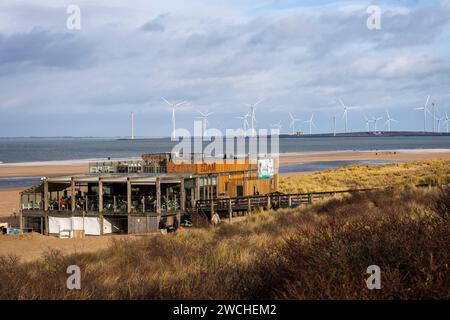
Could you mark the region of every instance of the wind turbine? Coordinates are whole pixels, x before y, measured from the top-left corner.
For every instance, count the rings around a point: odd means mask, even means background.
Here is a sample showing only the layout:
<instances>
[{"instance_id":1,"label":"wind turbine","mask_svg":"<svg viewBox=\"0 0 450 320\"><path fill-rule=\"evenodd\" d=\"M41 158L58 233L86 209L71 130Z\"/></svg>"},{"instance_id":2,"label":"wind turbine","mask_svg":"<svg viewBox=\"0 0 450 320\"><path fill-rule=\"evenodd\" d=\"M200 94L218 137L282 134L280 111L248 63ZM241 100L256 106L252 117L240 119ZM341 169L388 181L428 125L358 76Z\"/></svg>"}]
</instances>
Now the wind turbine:
<instances>
[{"instance_id":1,"label":"wind turbine","mask_svg":"<svg viewBox=\"0 0 450 320\"><path fill-rule=\"evenodd\" d=\"M206 112L204 113L198 110L196 111L202 116L196 118L202 120L202 123L203 135L205 135L206 129L209 122L207 118L214 113L212 112Z\"/></svg>"},{"instance_id":2,"label":"wind turbine","mask_svg":"<svg viewBox=\"0 0 450 320\"><path fill-rule=\"evenodd\" d=\"M250 115L250 112L248 112L242 116L235 117L238 119L242 120L242 126L244 131L246 131L249 126L249 123L247 119Z\"/></svg>"},{"instance_id":3,"label":"wind turbine","mask_svg":"<svg viewBox=\"0 0 450 320\"><path fill-rule=\"evenodd\" d=\"M370 132L370 123L374 121L370 119L369 120L365 114L364 116L365 121L367 128L367 132Z\"/></svg>"},{"instance_id":4,"label":"wind turbine","mask_svg":"<svg viewBox=\"0 0 450 320\"><path fill-rule=\"evenodd\" d=\"M348 121L348 110L352 109L351 108L346 106L343 102L342 99L339 99L340 104L341 104L344 109L343 115L342 118L343 120L345 117L345 133L347 133Z\"/></svg>"},{"instance_id":5,"label":"wind turbine","mask_svg":"<svg viewBox=\"0 0 450 320\"><path fill-rule=\"evenodd\" d=\"M390 115L388 111L389 110L386 110L387 118L386 123L385 121L385 125L389 126L388 127L388 132L392 131L391 130L391 122L398 122L398 121L390 117Z\"/></svg>"},{"instance_id":6,"label":"wind turbine","mask_svg":"<svg viewBox=\"0 0 450 320\"><path fill-rule=\"evenodd\" d=\"M255 131L256 115L255 117L256 110L256 106L262 102L263 102L263 98L256 103L252 105L253 104L248 104L246 105L250 107L249 113L250 119L250 124L252 132L252 135L255 135Z\"/></svg>"},{"instance_id":7,"label":"wind turbine","mask_svg":"<svg viewBox=\"0 0 450 320\"><path fill-rule=\"evenodd\" d=\"M292 127L292 134L295 135L296 133L295 127L295 123L298 121L302 121L300 120L302 119L296 118L291 114L293 113L288 112L289 115L291 120L290 126Z\"/></svg>"},{"instance_id":8,"label":"wind turbine","mask_svg":"<svg viewBox=\"0 0 450 320\"><path fill-rule=\"evenodd\" d=\"M311 136L312 132L312 127L314 126L316 129L316 126L313 121L314 114L312 114L309 120L304 121L305 123L309 123L309 133Z\"/></svg>"},{"instance_id":9,"label":"wind turbine","mask_svg":"<svg viewBox=\"0 0 450 320\"><path fill-rule=\"evenodd\" d=\"M336 136L336 115L333 115L333 136Z\"/></svg>"},{"instance_id":10,"label":"wind turbine","mask_svg":"<svg viewBox=\"0 0 450 320\"><path fill-rule=\"evenodd\" d=\"M186 103L187 102L183 101L176 103L172 103L167 100L163 97L160 98L164 101L171 107L172 111L172 138L175 138L176 124L175 112L176 108Z\"/></svg>"},{"instance_id":11,"label":"wind turbine","mask_svg":"<svg viewBox=\"0 0 450 320\"><path fill-rule=\"evenodd\" d=\"M441 132L441 122L444 121L444 123L446 119L443 115L442 117L437 117L436 120L437 120L437 124L438 132ZM448 122L447 125L448 127Z\"/></svg>"},{"instance_id":12,"label":"wind turbine","mask_svg":"<svg viewBox=\"0 0 450 320\"><path fill-rule=\"evenodd\" d=\"M427 111L429 114L428 106L427 108L430 97L430 95L428 95L425 105L423 107L415 108L413 109L416 110L423 110L424 114L424 132L426 132L426 125Z\"/></svg>"},{"instance_id":13,"label":"wind turbine","mask_svg":"<svg viewBox=\"0 0 450 320\"><path fill-rule=\"evenodd\" d=\"M372 120L374 123L374 130L375 132L379 131L377 129L377 122L383 119L384 118L380 117L376 118L372 116Z\"/></svg>"},{"instance_id":14,"label":"wind turbine","mask_svg":"<svg viewBox=\"0 0 450 320\"><path fill-rule=\"evenodd\" d=\"M444 122L446 125L446 131L448 134L449 130L449 126L450 118L448 116L447 111L445 114Z\"/></svg>"},{"instance_id":15,"label":"wind turbine","mask_svg":"<svg viewBox=\"0 0 450 320\"><path fill-rule=\"evenodd\" d=\"M134 140L134 112L131 112L131 139Z\"/></svg>"}]
</instances>

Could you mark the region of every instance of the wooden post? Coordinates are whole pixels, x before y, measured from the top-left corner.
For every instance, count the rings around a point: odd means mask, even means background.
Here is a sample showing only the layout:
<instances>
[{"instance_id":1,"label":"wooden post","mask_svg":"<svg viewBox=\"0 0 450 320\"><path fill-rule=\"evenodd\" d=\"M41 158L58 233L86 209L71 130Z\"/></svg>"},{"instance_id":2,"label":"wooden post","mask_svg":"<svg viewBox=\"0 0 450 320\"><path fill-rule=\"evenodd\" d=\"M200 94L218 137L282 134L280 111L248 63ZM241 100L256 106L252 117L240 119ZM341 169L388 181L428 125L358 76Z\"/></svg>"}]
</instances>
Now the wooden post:
<instances>
[{"instance_id":1,"label":"wooden post","mask_svg":"<svg viewBox=\"0 0 450 320\"><path fill-rule=\"evenodd\" d=\"M248 214L252 213L251 212L251 199L252 198L248 197Z\"/></svg>"},{"instance_id":2,"label":"wooden post","mask_svg":"<svg viewBox=\"0 0 450 320\"><path fill-rule=\"evenodd\" d=\"M23 214L23 210L22 208L24 207L22 207L19 212L19 226L21 229L24 228L24 223L23 218L24 220Z\"/></svg>"},{"instance_id":3,"label":"wooden post","mask_svg":"<svg viewBox=\"0 0 450 320\"><path fill-rule=\"evenodd\" d=\"M99 178L98 185L98 209L101 214L103 211L103 183L101 179L102 178Z\"/></svg>"},{"instance_id":4,"label":"wooden post","mask_svg":"<svg viewBox=\"0 0 450 320\"><path fill-rule=\"evenodd\" d=\"M45 216L44 225L45 233L48 237L49 233L49 229L48 216L48 212Z\"/></svg>"},{"instance_id":5,"label":"wooden post","mask_svg":"<svg viewBox=\"0 0 450 320\"><path fill-rule=\"evenodd\" d=\"M76 205L75 196L75 182L73 176L71 179L71 192L72 196L71 205L71 211L74 212L75 210Z\"/></svg>"},{"instance_id":6,"label":"wooden post","mask_svg":"<svg viewBox=\"0 0 450 320\"><path fill-rule=\"evenodd\" d=\"M159 177L157 177L156 180L156 211L158 214L159 216L161 213L161 182Z\"/></svg>"},{"instance_id":7,"label":"wooden post","mask_svg":"<svg viewBox=\"0 0 450 320\"><path fill-rule=\"evenodd\" d=\"M99 183L98 198L98 205L100 224L100 235L104 235L103 228L104 230L103 221L103 183L100 177L98 183Z\"/></svg>"},{"instance_id":8,"label":"wooden post","mask_svg":"<svg viewBox=\"0 0 450 320\"><path fill-rule=\"evenodd\" d=\"M308 203L311 204L313 203L313 194L310 193L308 196Z\"/></svg>"},{"instance_id":9,"label":"wooden post","mask_svg":"<svg viewBox=\"0 0 450 320\"><path fill-rule=\"evenodd\" d=\"M214 212L214 199L213 200L211 197L210 202L211 217L211 219Z\"/></svg>"},{"instance_id":10,"label":"wooden post","mask_svg":"<svg viewBox=\"0 0 450 320\"><path fill-rule=\"evenodd\" d=\"M230 225L232 222L232 202L231 198L229 199L228 200L228 206L229 220Z\"/></svg>"},{"instance_id":11,"label":"wooden post","mask_svg":"<svg viewBox=\"0 0 450 320\"><path fill-rule=\"evenodd\" d=\"M48 183L47 179L45 179L44 184L44 211L48 211L49 206L48 193Z\"/></svg>"},{"instance_id":12,"label":"wooden post","mask_svg":"<svg viewBox=\"0 0 450 320\"><path fill-rule=\"evenodd\" d=\"M131 181L129 177L127 179L127 213L130 214L131 212L132 207L131 186Z\"/></svg>"},{"instance_id":13,"label":"wooden post","mask_svg":"<svg viewBox=\"0 0 450 320\"><path fill-rule=\"evenodd\" d=\"M195 204L197 200L200 200L200 190L199 177L196 177L195 180Z\"/></svg>"},{"instance_id":14,"label":"wooden post","mask_svg":"<svg viewBox=\"0 0 450 320\"><path fill-rule=\"evenodd\" d=\"M180 209L183 211L185 211L185 201L186 197L185 192L184 178L181 178L180 187Z\"/></svg>"},{"instance_id":15,"label":"wooden post","mask_svg":"<svg viewBox=\"0 0 450 320\"><path fill-rule=\"evenodd\" d=\"M292 205L292 196L290 195L288 195L288 207L290 208Z\"/></svg>"},{"instance_id":16,"label":"wooden post","mask_svg":"<svg viewBox=\"0 0 450 320\"><path fill-rule=\"evenodd\" d=\"M271 199L270 195L267 195L267 210L270 210L271 206Z\"/></svg>"}]
</instances>

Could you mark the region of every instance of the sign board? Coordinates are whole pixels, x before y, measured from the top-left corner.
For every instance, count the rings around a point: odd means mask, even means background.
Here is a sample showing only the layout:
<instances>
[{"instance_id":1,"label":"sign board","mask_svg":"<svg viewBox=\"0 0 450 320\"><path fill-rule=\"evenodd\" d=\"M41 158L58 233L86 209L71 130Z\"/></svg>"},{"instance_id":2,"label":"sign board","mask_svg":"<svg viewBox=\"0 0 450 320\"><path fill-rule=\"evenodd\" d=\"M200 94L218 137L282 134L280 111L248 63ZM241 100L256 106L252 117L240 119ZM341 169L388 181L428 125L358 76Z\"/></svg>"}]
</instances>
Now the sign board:
<instances>
[{"instance_id":1,"label":"sign board","mask_svg":"<svg viewBox=\"0 0 450 320\"><path fill-rule=\"evenodd\" d=\"M274 174L274 159L262 159L258 160L258 178L264 179L268 178L272 178Z\"/></svg>"}]
</instances>

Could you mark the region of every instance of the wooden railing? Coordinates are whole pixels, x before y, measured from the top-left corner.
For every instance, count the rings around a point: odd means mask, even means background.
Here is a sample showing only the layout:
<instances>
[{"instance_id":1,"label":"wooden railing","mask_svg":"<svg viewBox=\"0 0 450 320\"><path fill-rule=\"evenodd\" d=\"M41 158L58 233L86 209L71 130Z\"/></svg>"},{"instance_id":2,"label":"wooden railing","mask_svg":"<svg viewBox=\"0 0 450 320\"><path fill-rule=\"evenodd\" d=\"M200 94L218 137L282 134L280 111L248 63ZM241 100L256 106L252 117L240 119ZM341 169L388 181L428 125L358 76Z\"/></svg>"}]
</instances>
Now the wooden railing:
<instances>
[{"instance_id":1,"label":"wooden railing","mask_svg":"<svg viewBox=\"0 0 450 320\"><path fill-rule=\"evenodd\" d=\"M234 212L245 211L250 212L256 209L263 208L286 208L298 206L304 204L310 204L318 200L340 194L346 194L376 190L376 188L371 189L357 189L322 192L291 194L279 194L259 195L229 198L222 198L203 200L196 200L196 211L210 212L214 211L223 212L223 211Z\"/></svg>"},{"instance_id":2,"label":"wooden railing","mask_svg":"<svg viewBox=\"0 0 450 320\"><path fill-rule=\"evenodd\" d=\"M197 200L195 208L197 212L222 212L227 211L231 214L234 212L241 212L243 211L250 212L256 209L285 208L295 207L300 205L309 204L321 199L334 196L338 194L348 194L378 190L385 190L393 187L377 187L375 188L351 189L343 190L319 192L292 194L278 194L259 195L229 198L220 198L204 200ZM433 187L433 185L427 184L421 184L414 186L418 188L428 188ZM440 186L444 188L448 186Z\"/></svg>"}]
</instances>

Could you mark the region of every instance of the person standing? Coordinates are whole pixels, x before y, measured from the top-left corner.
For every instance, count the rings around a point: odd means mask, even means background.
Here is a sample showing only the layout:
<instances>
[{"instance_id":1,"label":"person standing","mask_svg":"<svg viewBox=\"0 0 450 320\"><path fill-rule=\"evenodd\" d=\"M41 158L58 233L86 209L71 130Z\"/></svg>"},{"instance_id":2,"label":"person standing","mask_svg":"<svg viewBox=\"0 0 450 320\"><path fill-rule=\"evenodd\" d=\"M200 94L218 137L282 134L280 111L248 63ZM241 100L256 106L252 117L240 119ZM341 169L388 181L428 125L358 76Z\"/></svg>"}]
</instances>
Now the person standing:
<instances>
[{"instance_id":1,"label":"person standing","mask_svg":"<svg viewBox=\"0 0 450 320\"><path fill-rule=\"evenodd\" d=\"M211 219L211 224L212 222L213 226L217 226L219 225L221 221L220 222L220 217L217 212L214 212Z\"/></svg>"}]
</instances>

